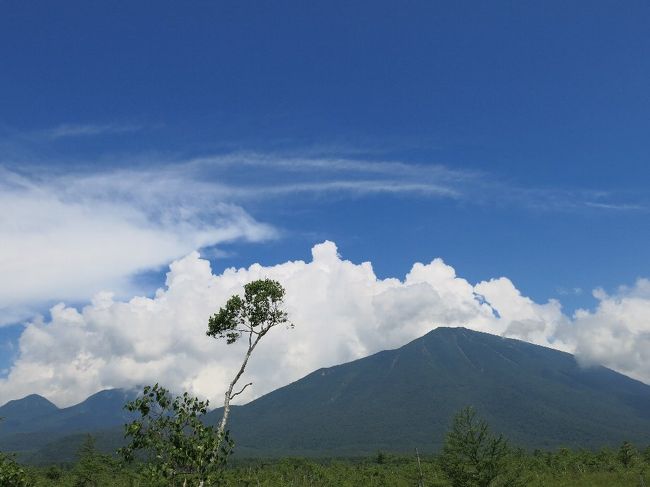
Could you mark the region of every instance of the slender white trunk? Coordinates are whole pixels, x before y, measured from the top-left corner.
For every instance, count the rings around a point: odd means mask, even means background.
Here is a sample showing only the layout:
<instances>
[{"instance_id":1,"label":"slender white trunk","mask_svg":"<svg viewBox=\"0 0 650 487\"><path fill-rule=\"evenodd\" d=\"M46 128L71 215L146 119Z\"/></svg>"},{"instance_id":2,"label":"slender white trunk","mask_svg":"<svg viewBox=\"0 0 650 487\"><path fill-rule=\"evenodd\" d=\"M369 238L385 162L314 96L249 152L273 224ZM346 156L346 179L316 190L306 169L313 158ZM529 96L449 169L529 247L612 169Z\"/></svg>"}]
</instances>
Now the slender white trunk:
<instances>
[{"instance_id":1,"label":"slender white trunk","mask_svg":"<svg viewBox=\"0 0 650 487\"><path fill-rule=\"evenodd\" d=\"M243 374L249 359L253 351L260 339L262 335L258 335L255 341L250 344L242 364L238 372L234 378L224 396L224 411L217 432L220 443L222 441L230 411L230 402L236 394L233 395L233 389Z\"/></svg>"},{"instance_id":2,"label":"slender white trunk","mask_svg":"<svg viewBox=\"0 0 650 487\"><path fill-rule=\"evenodd\" d=\"M418 486L420 487L424 487L424 478L420 461L419 453L417 448L415 448L416 458L417 458L417 462L419 473L419 477Z\"/></svg>"}]
</instances>

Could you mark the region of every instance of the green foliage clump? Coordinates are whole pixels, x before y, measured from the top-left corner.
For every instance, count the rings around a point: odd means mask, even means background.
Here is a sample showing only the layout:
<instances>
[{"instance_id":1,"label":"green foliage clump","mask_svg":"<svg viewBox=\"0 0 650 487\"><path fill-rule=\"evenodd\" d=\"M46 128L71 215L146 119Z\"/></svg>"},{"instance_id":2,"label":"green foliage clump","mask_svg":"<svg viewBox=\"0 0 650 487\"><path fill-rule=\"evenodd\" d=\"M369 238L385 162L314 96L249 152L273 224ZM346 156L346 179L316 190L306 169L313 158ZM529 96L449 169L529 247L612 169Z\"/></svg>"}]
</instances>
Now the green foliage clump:
<instances>
[{"instance_id":1,"label":"green foliage clump","mask_svg":"<svg viewBox=\"0 0 650 487\"><path fill-rule=\"evenodd\" d=\"M386 455L383 451L379 451L377 454L376 459L376 463L382 465L386 463L387 457L386 459Z\"/></svg>"},{"instance_id":2,"label":"green foliage clump","mask_svg":"<svg viewBox=\"0 0 650 487\"><path fill-rule=\"evenodd\" d=\"M0 486L5 487L29 487L33 484L24 469L10 456L0 452Z\"/></svg>"},{"instance_id":3,"label":"green foliage clump","mask_svg":"<svg viewBox=\"0 0 650 487\"><path fill-rule=\"evenodd\" d=\"M624 468L630 468L637 463L639 458L639 454L636 448L629 442L625 441L619 449L618 454L618 458L620 462Z\"/></svg>"},{"instance_id":4,"label":"green foliage clump","mask_svg":"<svg viewBox=\"0 0 650 487\"><path fill-rule=\"evenodd\" d=\"M100 487L107 479L112 478L113 471L118 469L116 462L110 456L101 454L96 450L93 436L87 435L78 452L78 460L72 471L73 481L73 487ZM48 472L49 477L55 480L60 477L60 471L50 469Z\"/></svg>"},{"instance_id":5,"label":"green foliage clump","mask_svg":"<svg viewBox=\"0 0 650 487\"><path fill-rule=\"evenodd\" d=\"M63 476L65 475L63 470L58 465L52 465L47 468L43 474L45 478L53 482L56 482L62 479Z\"/></svg>"},{"instance_id":6,"label":"green foliage clump","mask_svg":"<svg viewBox=\"0 0 650 487\"><path fill-rule=\"evenodd\" d=\"M216 338L225 338L228 344L235 343L243 334L258 340L272 328L280 324L288 324L288 314L282 309L285 291L279 282L269 279L263 279L250 282L244 286L244 298L234 294L219 311L209 318L207 335Z\"/></svg>"},{"instance_id":7,"label":"green foliage clump","mask_svg":"<svg viewBox=\"0 0 650 487\"><path fill-rule=\"evenodd\" d=\"M128 411L140 413L141 417L125 425L125 436L130 439L130 444L118 451L127 462L132 462L140 451L143 456L148 475L152 482L162 480L168 485L217 485L220 481L227 458L231 453L233 444L226 433L222 436L218 435L211 426L206 426L200 419L207 413L208 401L201 401L187 393L175 398L164 388L157 384L144 387L143 395L125 406Z\"/></svg>"},{"instance_id":8,"label":"green foliage clump","mask_svg":"<svg viewBox=\"0 0 650 487\"><path fill-rule=\"evenodd\" d=\"M643 461L648 464L650 465L650 445L643 450Z\"/></svg>"},{"instance_id":9,"label":"green foliage clump","mask_svg":"<svg viewBox=\"0 0 650 487\"><path fill-rule=\"evenodd\" d=\"M453 487L468 487L515 486L522 485L519 473L512 465L512 457L510 448L504 436L495 436L490 433L487 422L477 417L476 413L470 406L460 411L454 418L452 428L447 435L441 458L442 468L450 480Z\"/></svg>"}]
</instances>

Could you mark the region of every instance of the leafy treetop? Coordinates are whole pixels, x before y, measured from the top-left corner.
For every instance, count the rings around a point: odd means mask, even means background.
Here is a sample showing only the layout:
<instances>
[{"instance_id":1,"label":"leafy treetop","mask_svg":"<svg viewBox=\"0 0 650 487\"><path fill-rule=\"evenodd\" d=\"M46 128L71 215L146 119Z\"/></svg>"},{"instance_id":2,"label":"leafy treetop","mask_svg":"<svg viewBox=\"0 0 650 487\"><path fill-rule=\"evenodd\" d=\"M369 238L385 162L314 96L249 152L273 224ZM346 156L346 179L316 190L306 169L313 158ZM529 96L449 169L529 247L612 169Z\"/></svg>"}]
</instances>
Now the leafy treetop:
<instances>
[{"instance_id":1,"label":"leafy treetop","mask_svg":"<svg viewBox=\"0 0 650 487\"><path fill-rule=\"evenodd\" d=\"M209 318L207 335L216 338L226 338L228 344L235 343L243 334L248 335L249 343L259 340L263 336L273 327L279 324L288 323L287 313L281 307L284 298L285 290L278 282L270 279L252 281L244 286L244 298L237 295L232 296L220 310Z\"/></svg>"}]
</instances>

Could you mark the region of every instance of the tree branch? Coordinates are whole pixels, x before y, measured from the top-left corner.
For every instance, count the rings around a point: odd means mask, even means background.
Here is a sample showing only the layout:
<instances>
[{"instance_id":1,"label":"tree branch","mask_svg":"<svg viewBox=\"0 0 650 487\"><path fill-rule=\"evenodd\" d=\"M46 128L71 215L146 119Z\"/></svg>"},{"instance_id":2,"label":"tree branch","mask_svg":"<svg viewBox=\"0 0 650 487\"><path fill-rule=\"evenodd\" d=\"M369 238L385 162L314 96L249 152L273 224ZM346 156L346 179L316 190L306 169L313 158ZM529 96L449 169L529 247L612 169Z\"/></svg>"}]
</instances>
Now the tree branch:
<instances>
[{"instance_id":1,"label":"tree branch","mask_svg":"<svg viewBox=\"0 0 650 487\"><path fill-rule=\"evenodd\" d=\"M247 387L252 385L254 383L250 382L252 383L247 383L247 384L243 386L243 388L239 391L235 393L233 393L230 397L231 400L238 395L244 392L244 391Z\"/></svg>"}]
</instances>

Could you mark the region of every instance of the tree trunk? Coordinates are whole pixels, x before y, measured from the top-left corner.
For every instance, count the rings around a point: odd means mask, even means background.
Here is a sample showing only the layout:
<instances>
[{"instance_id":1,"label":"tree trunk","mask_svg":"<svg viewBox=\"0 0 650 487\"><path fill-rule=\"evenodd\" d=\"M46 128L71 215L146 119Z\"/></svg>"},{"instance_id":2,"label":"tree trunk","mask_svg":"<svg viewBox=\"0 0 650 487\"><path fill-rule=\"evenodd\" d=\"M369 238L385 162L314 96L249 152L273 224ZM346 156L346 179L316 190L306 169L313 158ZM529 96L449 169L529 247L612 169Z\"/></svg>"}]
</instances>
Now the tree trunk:
<instances>
[{"instance_id":1,"label":"tree trunk","mask_svg":"<svg viewBox=\"0 0 650 487\"><path fill-rule=\"evenodd\" d=\"M260 339L262 335L258 335L256 339L249 347L239 371L234 378L224 396L224 411L217 432L220 447L222 441L230 411L230 402L233 397L233 390L236 384L243 374L248 361L253 351Z\"/></svg>"},{"instance_id":2,"label":"tree trunk","mask_svg":"<svg viewBox=\"0 0 650 487\"><path fill-rule=\"evenodd\" d=\"M415 448L416 458L417 458L417 462L419 473L419 477L418 486L420 487L424 487L424 478L420 461L420 458L419 453L417 448Z\"/></svg>"}]
</instances>

